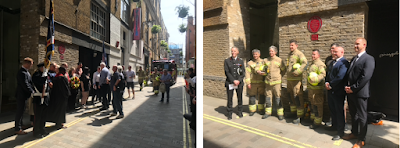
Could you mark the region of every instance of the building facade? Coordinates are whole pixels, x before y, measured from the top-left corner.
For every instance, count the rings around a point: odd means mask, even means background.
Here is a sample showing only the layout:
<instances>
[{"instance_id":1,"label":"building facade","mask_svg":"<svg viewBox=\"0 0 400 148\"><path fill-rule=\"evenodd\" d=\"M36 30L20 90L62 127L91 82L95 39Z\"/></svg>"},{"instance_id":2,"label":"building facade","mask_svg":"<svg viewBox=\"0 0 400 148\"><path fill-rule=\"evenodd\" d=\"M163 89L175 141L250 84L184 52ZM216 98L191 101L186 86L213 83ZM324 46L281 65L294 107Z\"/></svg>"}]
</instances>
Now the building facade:
<instances>
[{"instance_id":1,"label":"building facade","mask_svg":"<svg viewBox=\"0 0 400 148\"><path fill-rule=\"evenodd\" d=\"M55 49L51 61L58 63L66 62L70 67L76 67L78 62L82 62L84 66L89 67L92 73L96 70L102 60L103 48L107 56L107 61L109 66L116 65L132 66L135 71L137 66L145 66L146 57L143 51L144 44L143 39L139 41L134 41L132 36L133 22L134 21L132 8L136 8L137 4L129 0L115 0L111 1L103 0L82 0L78 1L58 0L54 0L54 7ZM21 61L26 57L31 57L36 64L44 61L47 34L49 19L50 0L41 0L21 1L1 1L0 26L4 27L0 30L1 56L0 65L1 69L0 76L0 108L0 112L4 110L15 110L15 96L16 80L15 76L21 65ZM150 9L146 11L152 10L152 17L160 25L160 0L146 1L142 4ZM159 46L158 37L154 36L154 45L150 45L148 50L152 51L154 58L159 57ZM29 71L32 73L37 68L35 67ZM150 64L150 58L147 59L147 64ZM145 9L141 14L147 14ZM147 38L152 39L151 34Z\"/></svg>"},{"instance_id":2,"label":"building facade","mask_svg":"<svg viewBox=\"0 0 400 148\"><path fill-rule=\"evenodd\" d=\"M183 68L183 61L184 57L183 56L183 52L182 45L179 45L171 43L171 45L169 45L169 49L171 50L171 55L170 59L173 59L175 62L177 66L177 68Z\"/></svg>"},{"instance_id":3,"label":"building facade","mask_svg":"<svg viewBox=\"0 0 400 148\"><path fill-rule=\"evenodd\" d=\"M223 60L230 56L230 48L234 46L239 48L239 57L247 62L252 58L251 49L260 49L262 58L268 57L268 47L273 45L279 48L278 56L286 60L289 51L289 39L296 39L299 45L298 49L304 53L310 63L312 49L320 49L322 61L330 54L330 44L336 42L345 48L345 58L350 61L354 54L354 43L357 37L364 37L368 40L367 52L376 58L376 67L371 82L371 97L369 101L369 109L393 115L398 117L398 44L395 43L398 39L398 1L383 0L356 0L352 1L340 0L325 1L321 0L310 1L306 0L240 0L236 1L226 0L204 0L204 19L203 23L204 31L204 66L204 89L205 95L221 98L226 98L226 91L224 86L225 76L223 69ZM397 82L392 85L386 85L383 80ZM285 75L283 82L284 88L286 83ZM378 100L384 96L388 100ZM392 72L387 74L388 70Z\"/></svg>"},{"instance_id":4,"label":"building facade","mask_svg":"<svg viewBox=\"0 0 400 148\"><path fill-rule=\"evenodd\" d=\"M186 41L185 56L185 60L187 64L186 67L190 68L194 68L195 63L196 51L196 29L195 25L193 21L194 21L192 16L188 16L187 28L186 33Z\"/></svg>"}]
</instances>

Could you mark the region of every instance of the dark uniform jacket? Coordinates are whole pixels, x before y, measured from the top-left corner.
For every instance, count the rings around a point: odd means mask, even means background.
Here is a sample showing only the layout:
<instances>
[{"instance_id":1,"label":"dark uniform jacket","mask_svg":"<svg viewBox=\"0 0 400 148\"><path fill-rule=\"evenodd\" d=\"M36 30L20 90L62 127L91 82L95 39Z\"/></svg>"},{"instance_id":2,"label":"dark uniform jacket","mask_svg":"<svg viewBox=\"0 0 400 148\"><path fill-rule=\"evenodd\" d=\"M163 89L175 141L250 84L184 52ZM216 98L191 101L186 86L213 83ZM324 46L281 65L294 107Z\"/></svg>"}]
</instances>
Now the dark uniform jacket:
<instances>
[{"instance_id":1,"label":"dark uniform jacket","mask_svg":"<svg viewBox=\"0 0 400 148\"><path fill-rule=\"evenodd\" d=\"M229 84L234 84L234 80L239 80L240 82L239 87L243 87L243 80L245 76L245 68L243 60L241 58L237 57L236 60L234 58L230 57L230 58L225 59L224 64L224 68L226 77L225 87L229 87Z\"/></svg>"},{"instance_id":2,"label":"dark uniform jacket","mask_svg":"<svg viewBox=\"0 0 400 148\"><path fill-rule=\"evenodd\" d=\"M374 57L373 57L366 53L364 53L358 60L354 62L352 66L348 68L347 74L348 82L351 89L355 95L359 98L369 98L370 96L369 88L370 86L370 80L373 74L375 67L375 62ZM352 62L357 59L354 57L352 60Z\"/></svg>"},{"instance_id":3,"label":"dark uniform jacket","mask_svg":"<svg viewBox=\"0 0 400 148\"><path fill-rule=\"evenodd\" d=\"M33 84L31 77L31 76L27 70L21 67L17 74L17 83L16 98L18 99L22 99L26 100L30 98L31 94L34 93Z\"/></svg>"},{"instance_id":4,"label":"dark uniform jacket","mask_svg":"<svg viewBox=\"0 0 400 148\"><path fill-rule=\"evenodd\" d=\"M43 89L43 85L47 83L49 82L48 81L47 76L42 76L43 73L39 71L37 71L33 74L32 78L32 82L33 80L34 85L39 92L42 93ZM41 97L37 96L34 96L33 101L33 103L40 104L41 104ZM45 95L43 104L48 105L49 101L49 96L46 96ZM47 84L46 87L45 92L49 93L49 85Z\"/></svg>"}]
</instances>

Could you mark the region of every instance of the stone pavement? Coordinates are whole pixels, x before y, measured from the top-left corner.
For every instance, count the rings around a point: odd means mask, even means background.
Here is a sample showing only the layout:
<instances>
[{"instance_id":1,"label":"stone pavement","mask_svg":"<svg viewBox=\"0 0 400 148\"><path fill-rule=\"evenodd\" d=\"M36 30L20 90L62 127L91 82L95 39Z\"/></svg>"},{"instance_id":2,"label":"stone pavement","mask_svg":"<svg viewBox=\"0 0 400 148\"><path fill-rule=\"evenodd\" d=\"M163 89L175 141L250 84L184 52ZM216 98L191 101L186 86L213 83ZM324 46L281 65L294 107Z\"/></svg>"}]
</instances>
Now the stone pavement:
<instances>
[{"instance_id":1,"label":"stone pavement","mask_svg":"<svg viewBox=\"0 0 400 148\"><path fill-rule=\"evenodd\" d=\"M0 148L17 147L48 148L69 147L118 147L125 148L138 147L142 148L165 147L174 147L178 148L185 147L193 147L194 141L194 131L190 130L188 122L184 119L182 115L189 111L188 105L189 97L184 90L184 79L180 76L177 83L171 87L169 103L160 103L161 93L157 96L153 95L151 86L146 87L141 91L139 91L139 85L135 82L135 99L129 98L126 90L123 98L128 98L123 103L123 109L125 117L121 119L116 119L116 116L109 117L112 110L112 104L108 111L98 111L102 103L96 103L95 106L89 105L89 109L81 109L66 115L68 129L56 130L52 127L55 123L47 123L46 126L51 126L45 129L51 133L47 137L40 139L34 139L32 135L32 128L27 129L28 135L13 135L14 119L14 114L0 115ZM26 116L25 121L29 122L29 116Z\"/></svg>"},{"instance_id":2,"label":"stone pavement","mask_svg":"<svg viewBox=\"0 0 400 148\"><path fill-rule=\"evenodd\" d=\"M234 109L233 119L228 121L226 115L227 113L226 108L227 100L204 96L203 109L203 142L204 147L211 148L227 147L231 148L235 147L239 148L264 147L278 148L299 147L345 148L351 148L357 140L342 140L335 142L331 140L332 136L336 134L336 132L327 131L322 128L319 128L315 130L307 128L311 123L304 122L300 125L295 125L291 123L293 119L287 119L279 121L275 115L266 119L261 119L261 115L256 113L253 117L248 115L248 97L243 96L243 100L244 118L238 118L237 113L237 108ZM365 148L375 148L379 147L386 148L399 148L399 122L384 120L382 125L369 125L368 128L366 143ZM237 100L234 96L233 101L233 107L237 106ZM346 133L350 133L350 131L346 131ZM351 127L351 125L346 126Z\"/></svg>"}]
</instances>

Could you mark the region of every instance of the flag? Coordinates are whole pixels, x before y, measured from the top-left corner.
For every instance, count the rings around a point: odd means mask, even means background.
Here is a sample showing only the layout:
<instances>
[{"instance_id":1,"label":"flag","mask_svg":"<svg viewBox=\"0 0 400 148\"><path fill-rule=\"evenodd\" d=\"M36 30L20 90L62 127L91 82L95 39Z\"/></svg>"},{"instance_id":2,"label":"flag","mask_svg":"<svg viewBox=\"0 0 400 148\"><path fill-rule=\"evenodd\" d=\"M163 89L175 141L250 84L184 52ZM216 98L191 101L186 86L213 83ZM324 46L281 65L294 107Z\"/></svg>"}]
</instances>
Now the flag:
<instances>
[{"instance_id":1,"label":"flag","mask_svg":"<svg viewBox=\"0 0 400 148\"><path fill-rule=\"evenodd\" d=\"M133 36L133 40L140 40L141 23L141 8L136 8L138 9L134 9L134 21Z\"/></svg>"},{"instance_id":2,"label":"flag","mask_svg":"<svg viewBox=\"0 0 400 148\"><path fill-rule=\"evenodd\" d=\"M108 65L107 62L107 55L105 51L104 39L103 42L103 49L102 62L103 62L107 65Z\"/></svg>"},{"instance_id":3,"label":"flag","mask_svg":"<svg viewBox=\"0 0 400 148\"><path fill-rule=\"evenodd\" d=\"M51 58L54 54L54 9L53 0L50 0L50 4L49 19L48 31L46 43L46 47L45 51L46 51L44 62L45 68L48 69L50 65Z\"/></svg>"}]
</instances>

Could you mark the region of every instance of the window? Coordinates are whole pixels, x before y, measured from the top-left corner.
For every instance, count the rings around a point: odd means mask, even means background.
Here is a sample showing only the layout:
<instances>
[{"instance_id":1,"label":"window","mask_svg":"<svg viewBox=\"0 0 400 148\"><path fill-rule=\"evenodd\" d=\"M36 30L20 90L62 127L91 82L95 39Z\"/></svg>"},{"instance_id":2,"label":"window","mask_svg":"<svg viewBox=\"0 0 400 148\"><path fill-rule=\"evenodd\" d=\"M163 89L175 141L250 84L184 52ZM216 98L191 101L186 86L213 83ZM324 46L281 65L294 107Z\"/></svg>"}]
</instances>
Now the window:
<instances>
[{"instance_id":1,"label":"window","mask_svg":"<svg viewBox=\"0 0 400 148\"><path fill-rule=\"evenodd\" d=\"M126 23L128 22L129 18L129 14L128 3L129 5L128 1L124 0L121 0L121 19Z\"/></svg>"},{"instance_id":2,"label":"window","mask_svg":"<svg viewBox=\"0 0 400 148\"><path fill-rule=\"evenodd\" d=\"M104 40L105 38L106 33L105 28L106 28L105 25L106 24L105 21L106 16L105 12L96 5L92 3L91 6L91 27L90 34L91 36L100 40Z\"/></svg>"}]
</instances>

